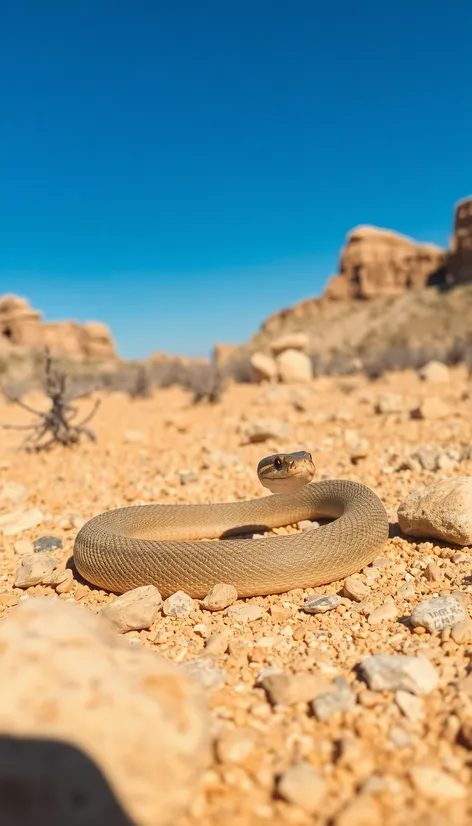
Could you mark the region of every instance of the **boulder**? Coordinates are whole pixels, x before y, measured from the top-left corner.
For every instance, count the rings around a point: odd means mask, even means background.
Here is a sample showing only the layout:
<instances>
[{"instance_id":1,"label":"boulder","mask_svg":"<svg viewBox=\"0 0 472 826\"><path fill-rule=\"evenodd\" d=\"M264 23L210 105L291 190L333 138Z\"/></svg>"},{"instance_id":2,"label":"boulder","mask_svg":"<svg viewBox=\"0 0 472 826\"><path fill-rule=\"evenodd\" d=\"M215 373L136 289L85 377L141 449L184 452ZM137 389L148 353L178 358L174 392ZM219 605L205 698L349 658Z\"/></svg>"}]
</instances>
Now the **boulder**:
<instances>
[{"instance_id":1,"label":"boulder","mask_svg":"<svg viewBox=\"0 0 472 826\"><path fill-rule=\"evenodd\" d=\"M454 220L454 229L449 251L447 266L449 280L454 284L458 284L472 282L472 197L468 197L460 201L456 206Z\"/></svg>"}]
</instances>

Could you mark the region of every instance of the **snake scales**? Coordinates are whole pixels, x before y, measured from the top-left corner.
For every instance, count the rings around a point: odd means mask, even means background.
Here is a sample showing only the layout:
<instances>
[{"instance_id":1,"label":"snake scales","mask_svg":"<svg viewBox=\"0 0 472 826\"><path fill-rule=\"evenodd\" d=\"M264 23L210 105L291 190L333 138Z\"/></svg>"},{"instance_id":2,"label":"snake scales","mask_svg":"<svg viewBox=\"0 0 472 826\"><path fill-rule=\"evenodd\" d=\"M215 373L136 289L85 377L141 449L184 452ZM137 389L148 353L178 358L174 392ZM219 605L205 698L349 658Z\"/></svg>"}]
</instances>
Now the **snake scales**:
<instances>
[{"instance_id":1,"label":"snake scales","mask_svg":"<svg viewBox=\"0 0 472 826\"><path fill-rule=\"evenodd\" d=\"M317 586L341 579L359 570L372 561L388 538L388 517L383 504L374 492L360 483L342 480L330 480L305 484L302 476L294 491L289 487L302 457L301 453L283 455L276 460L291 492L235 503L180 505L142 505L116 509L95 516L80 529L74 544L74 563L79 573L92 584L120 594L137 586L154 584L165 598L181 589L194 598L203 598L215 583L234 584L240 597L281 593L292 589ZM316 529L289 535L256 538L234 537L235 533L254 533L315 518L330 518L334 520ZM277 476L273 456L263 461L273 476ZM264 467L260 467L259 478L263 479ZM267 487L273 489L270 478Z\"/></svg>"}]
</instances>

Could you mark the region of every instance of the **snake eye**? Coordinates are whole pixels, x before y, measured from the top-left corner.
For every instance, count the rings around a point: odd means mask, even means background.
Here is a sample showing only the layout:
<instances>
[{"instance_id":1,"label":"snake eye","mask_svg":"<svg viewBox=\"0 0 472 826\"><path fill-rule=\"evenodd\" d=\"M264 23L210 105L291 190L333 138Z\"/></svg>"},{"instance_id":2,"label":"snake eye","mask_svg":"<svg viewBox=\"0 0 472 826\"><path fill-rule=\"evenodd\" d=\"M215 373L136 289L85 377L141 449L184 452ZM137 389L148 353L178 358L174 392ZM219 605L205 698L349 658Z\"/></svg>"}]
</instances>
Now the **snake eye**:
<instances>
[{"instance_id":1,"label":"snake eye","mask_svg":"<svg viewBox=\"0 0 472 826\"><path fill-rule=\"evenodd\" d=\"M283 464L281 459L277 457L274 461L274 466L276 470L280 470L281 469Z\"/></svg>"}]
</instances>

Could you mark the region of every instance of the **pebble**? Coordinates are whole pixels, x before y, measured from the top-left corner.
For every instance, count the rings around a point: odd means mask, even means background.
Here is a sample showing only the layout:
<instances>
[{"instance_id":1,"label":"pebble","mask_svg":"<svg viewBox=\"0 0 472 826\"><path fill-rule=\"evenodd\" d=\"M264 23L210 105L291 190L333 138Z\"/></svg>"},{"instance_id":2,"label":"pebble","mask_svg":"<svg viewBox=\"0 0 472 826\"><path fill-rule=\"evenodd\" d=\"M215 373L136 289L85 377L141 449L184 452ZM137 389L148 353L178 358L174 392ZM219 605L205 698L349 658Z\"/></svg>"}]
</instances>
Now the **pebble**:
<instances>
[{"instance_id":1,"label":"pebble","mask_svg":"<svg viewBox=\"0 0 472 826\"><path fill-rule=\"evenodd\" d=\"M281 422L274 418L266 418L253 421L246 429L246 434L247 438L250 443L256 443L263 442L269 439L277 439L284 440L290 438L291 432L291 426L287 423Z\"/></svg>"},{"instance_id":2,"label":"pebble","mask_svg":"<svg viewBox=\"0 0 472 826\"><path fill-rule=\"evenodd\" d=\"M20 565L15 572L14 581L14 586L18 588L26 588L41 584L44 578L48 576L54 571L58 564L56 560L49 556L39 556L32 554L23 558Z\"/></svg>"},{"instance_id":3,"label":"pebble","mask_svg":"<svg viewBox=\"0 0 472 826\"><path fill-rule=\"evenodd\" d=\"M416 592L415 591L415 587L411 581L400 587L397 591L397 595L405 599L415 597Z\"/></svg>"},{"instance_id":4,"label":"pebble","mask_svg":"<svg viewBox=\"0 0 472 826\"><path fill-rule=\"evenodd\" d=\"M397 609L393 601L387 601L372 611L368 616L368 622L372 625L378 624L386 620L390 620L396 618L398 613Z\"/></svg>"},{"instance_id":5,"label":"pebble","mask_svg":"<svg viewBox=\"0 0 472 826\"><path fill-rule=\"evenodd\" d=\"M399 506L397 512L400 528L406 535L424 538L438 538L454 544L465 546L472 544L472 477L455 477L457 478L443 480L425 488L421 488L405 497Z\"/></svg>"},{"instance_id":6,"label":"pebble","mask_svg":"<svg viewBox=\"0 0 472 826\"><path fill-rule=\"evenodd\" d=\"M247 726L242 726L232 729L224 729L218 736L215 743L215 751L217 758L221 763L240 764L244 763L248 757L252 754L255 748L260 742L261 737L259 732L255 729Z\"/></svg>"},{"instance_id":7,"label":"pebble","mask_svg":"<svg viewBox=\"0 0 472 826\"><path fill-rule=\"evenodd\" d=\"M424 716L424 704L422 698L414 695L408 691L402 690L397 690L395 693L395 701L402 712L410 721L415 722L421 720Z\"/></svg>"},{"instance_id":8,"label":"pebble","mask_svg":"<svg viewBox=\"0 0 472 826\"><path fill-rule=\"evenodd\" d=\"M61 548L62 548L62 541L60 538L52 536L43 536L32 542L33 546L34 552L46 552Z\"/></svg>"},{"instance_id":9,"label":"pebble","mask_svg":"<svg viewBox=\"0 0 472 826\"><path fill-rule=\"evenodd\" d=\"M164 616L181 617L188 617L195 607L194 600L183 591L177 591L166 599L163 603L162 608Z\"/></svg>"},{"instance_id":10,"label":"pebble","mask_svg":"<svg viewBox=\"0 0 472 826\"><path fill-rule=\"evenodd\" d=\"M42 823L89 826L93 823L138 823L142 826L166 826L177 821L192 804L210 760L210 717L202 689L175 665L156 654L131 645L114 633L103 619L85 607L44 596L20 602L0 624L0 685L0 733L9 745L7 758L4 745L0 774L4 801L7 788L21 790L21 794L8 795L8 812L3 811L2 822L11 824Z\"/></svg>"},{"instance_id":11,"label":"pebble","mask_svg":"<svg viewBox=\"0 0 472 826\"><path fill-rule=\"evenodd\" d=\"M344 581L343 592L345 596L357 602L360 602L370 595L370 589L364 582L357 577L353 576L350 576Z\"/></svg>"},{"instance_id":12,"label":"pebble","mask_svg":"<svg viewBox=\"0 0 472 826\"><path fill-rule=\"evenodd\" d=\"M451 630L451 636L454 641L458 644L464 644L472 642L472 620L468 618L466 620L460 621L453 626Z\"/></svg>"},{"instance_id":13,"label":"pebble","mask_svg":"<svg viewBox=\"0 0 472 826\"><path fill-rule=\"evenodd\" d=\"M11 505L16 506L26 498L27 494L27 490L23 485L13 482L4 482L0 488L0 505Z\"/></svg>"},{"instance_id":14,"label":"pebble","mask_svg":"<svg viewBox=\"0 0 472 826\"><path fill-rule=\"evenodd\" d=\"M162 603L162 597L156 586L148 585L133 589L119 596L111 602L107 603L99 612L118 633L125 633L131 630L149 629L157 617Z\"/></svg>"},{"instance_id":15,"label":"pebble","mask_svg":"<svg viewBox=\"0 0 472 826\"><path fill-rule=\"evenodd\" d=\"M432 633L440 631L466 619L466 611L462 604L453 596L444 596L423 600L415 607L410 617L410 622L413 627L420 626L425 628Z\"/></svg>"},{"instance_id":16,"label":"pebble","mask_svg":"<svg viewBox=\"0 0 472 826\"><path fill-rule=\"evenodd\" d=\"M466 788L449 774L440 769L430 766L412 766L410 769L410 775L412 783L416 791L428 799L434 801L455 800L465 798L468 792Z\"/></svg>"},{"instance_id":17,"label":"pebble","mask_svg":"<svg viewBox=\"0 0 472 826\"><path fill-rule=\"evenodd\" d=\"M440 567L435 563L431 562L427 564L425 571L425 576L428 581L437 583L442 581L443 577L443 573Z\"/></svg>"},{"instance_id":18,"label":"pebble","mask_svg":"<svg viewBox=\"0 0 472 826\"><path fill-rule=\"evenodd\" d=\"M389 734L389 738L390 742L398 748L406 748L411 745L411 739L409 734L403 729L399 727L395 727L390 730Z\"/></svg>"},{"instance_id":19,"label":"pebble","mask_svg":"<svg viewBox=\"0 0 472 826\"><path fill-rule=\"evenodd\" d=\"M236 455L231 453L220 451L213 451L208 454L202 463L202 467L205 469L215 466L221 469L236 467L238 467L242 465L241 459Z\"/></svg>"},{"instance_id":20,"label":"pebble","mask_svg":"<svg viewBox=\"0 0 472 826\"><path fill-rule=\"evenodd\" d=\"M338 607L342 601L341 597L337 595L314 595L306 599L303 606L303 610L307 613L314 614L325 613Z\"/></svg>"},{"instance_id":21,"label":"pebble","mask_svg":"<svg viewBox=\"0 0 472 826\"><path fill-rule=\"evenodd\" d=\"M428 397L416 408L411 411L412 418L427 420L441 420L451 416L451 409L449 405L439 397Z\"/></svg>"},{"instance_id":22,"label":"pebble","mask_svg":"<svg viewBox=\"0 0 472 826\"><path fill-rule=\"evenodd\" d=\"M228 676L225 669L215 664L210 656L203 656L199 658L179 665L184 672L196 680L200 685L206 689L215 689L221 687L227 682Z\"/></svg>"},{"instance_id":23,"label":"pebble","mask_svg":"<svg viewBox=\"0 0 472 826\"><path fill-rule=\"evenodd\" d=\"M321 675L317 675L306 672L300 672L295 674L281 673L272 673L266 674L260 679L260 683L265 690L271 702L275 704L292 705L301 702L309 702L319 695L329 693L332 687L330 682L326 678Z\"/></svg>"},{"instance_id":24,"label":"pebble","mask_svg":"<svg viewBox=\"0 0 472 826\"><path fill-rule=\"evenodd\" d=\"M344 809L335 817L334 826L383 826L384 822L382 813L376 801L366 794L360 794L348 803Z\"/></svg>"},{"instance_id":25,"label":"pebble","mask_svg":"<svg viewBox=\"0 0 472 826\"><path fill-rule=\"evenodd\" d=\"M14 544L14 549L17 554L21 556L29 555L34 553L34 549L33 544L29 539L24 538L17 540Z\"/></svg>"},{"instance_id":26,"label":"pebble","mask_svg":"<svg viewBox=\"0 0 472 826\"><path fill-rule=\"evenodd\" d=\"M311 707L317 719L321 721L326 721L337 714L346 712L350 710L356 705L357 699L355 693L350 689L349 685L345 679L341 677L334 678L336 689L320 695L311 701Z\"/></svg>"},{"instance_id":27,"label":"pebble","mask_svg":"<svg viewBox=\"0 0 472 826\"><path fill-rule=\"evenodd\" d=\"M38 508L31 508L19 513L8 514L4 516L0 517L0 526L2 526L2 531L5 536L9 536L16 535L30 529L37 527L44 519L43 513Z\"/></svg>"},{"instance_id":28,"label":"pebble","mask_svg":"<svg viewBox=\"0 0 472 826\"><path fill-rule=\"evenodd\" d=\"M206 653L218 656L219 655L225 654L228 649L230 640L229 634L223 633L214 633L209 636L205 644L205 649Z\"/></svg>"},{"instance_id":29,"label":"pebble","mask_svg":"<svg viewBox=\"0 0 472 826\"><path fill-rule=\"evenodd\" d=\"M215 584L201 602L202 607L212 611L217 611L225 609L234 603L238 598L238 593L236 588L230 584L218 583L220 584Z\"/></svg>"},{"instance_id":30,"label":"pebble","mask_svg":"<svg viewBox=\"0 0 472 826\"><path fill-rule=\"evenodd\" d=\"M376 412L381 414L400 413L404 412L406 409L406 403L403 395L395 393L387 393L379 396L375 408Z\"/></svg>"},{"instance_id":31,"label":"pebble","mask_svg":"<svg viewBox=\"0 0 472 826\"><path fill-rule=\"evenodd\" d=\"M325 782L310 764L304 761L301 761L294 764L283 773L278 782L278 793L286 800L298 806L302 809L310 814L314 814L319 810L326 793Z\"/></svg>"},{"instance_id":32,"label":"pebble","mask_svg":"<svg viewBox=\"0 0 472 826\"><path fill-rule=\"evenodd\" d=\"M241 604L231 606L227 609L226 614L231 620L238 622L247 623L255 621L261 618L264 613L264 608L254 604Z\"/></svg>"},{"instance_id":33,"label":"pebble","mask_svg":"<svg viewBox=\"0 0 472 826\"><path fill-rule=\"evenodd\" d=\"M449 382L450 376L450 371L447 365L437 360L431 360L418 371L418 375L423 381L430 382Z\"/></svg>"},{"instance_id":34,"label":"pebble","mask_svg":"<svg viewBox=\"0 0 472 826\"><path fill-rule=\"evenodd\" d=\"M365 657L360 664L361 671L370 689L376 691L391 690L395 691L400 690L408 691L414 694L428 694L436 688L439 682L439 676L433 664L424 657L400 654L389 654L382 653Z\"/></svg>"},{"instance_id":35,"label":"pebble","mask_svg":"<svg viewBox=\"0 0 472 826\"><path fill-rule=\"evenodd\" d=\"M198 481L198 476L193 470L184 469L179 472L179 479L181 485L185 485L193 483Z\"/></svg>"},{"instance_id":36,"label":"pebble","mask_svg":"<svg viewBox=\"0 0 472 826\"><path fill-rule=\"evenodd\" d=\"M451 558L451 562L455 564L461 564L465 563L470 564L471 560L471 556L461 551L458 551L453 554Z\"/></svg>"},{"instance_id":37,"label":"pebble","mask_svg":"<svg viewBox=\"0 0 472 826\"><path fill-rule=\"evenodd\" d=\"M42 584L54 587L57 593L66 593L70 591L74 582L72 570L68 569L63 570L55 570L49 575L43 578Z\"/></svg>"}]
</instances>

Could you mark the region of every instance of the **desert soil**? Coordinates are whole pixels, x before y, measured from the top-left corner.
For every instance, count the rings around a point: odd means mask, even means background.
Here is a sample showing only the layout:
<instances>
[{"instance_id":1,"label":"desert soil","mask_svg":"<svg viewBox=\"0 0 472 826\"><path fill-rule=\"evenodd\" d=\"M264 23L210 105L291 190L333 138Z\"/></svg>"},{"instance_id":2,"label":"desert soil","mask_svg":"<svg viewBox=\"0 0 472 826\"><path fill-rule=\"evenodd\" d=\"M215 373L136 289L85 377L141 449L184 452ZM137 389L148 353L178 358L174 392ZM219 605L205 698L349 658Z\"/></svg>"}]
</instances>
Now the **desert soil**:
<instances>
[{"instance_id":1,"label":"desert soil","mask_svg":"<svg viewBox=\"0 0 472 826\"><path fill-rule=\"evenodd\" d=\"M455 642L449 628L436 634L412 627L408 620L415 605L427 596L472 592L470 551L433 540L412 540L402 536L396 524L398 505L407 494L446 477L472 476L472 458L460 458L471 443L471 381L461 367L451 370L449 383L422 382L414 372L391 374L374 383L362 377L320 378L303 387L231 386L218 406L192 406L188 394L177 388L157 390L150 399L132 400L119 393L104 397L92 424L98 441L34 456L16 450L23 434L12 430L2 431L0 462L0 490L11 490L1 501L0 517L23 507L39 509L44 517L38 526L1 538L0 618L8 614L19 601L55 591L41 584L25 590L13 587L14 572L37 538L54 535L62 540L62 549L54 551L65 567L79 526L98 512L128 504L232 501L269 495L259 484L255 469L260 457L278 451L311 450L319 478L326 476L361 481L374 489L384 502L392 524L391 535L376 564L359 573L368 593L359 603L343 594L343 583L244 601L264 609L260 618L244 623L196 605L187 618L159 616L149 630L128 632L126 636L176 662L186 663L206 654L215 666L215 684L207 688L216 742L215 754L190 813L175 826L264 826L268 824L335 824L341 826L420 824L426 826L472 823L472 742L460 734L472 716L471 641ZM396 692L369 690L357 667L365 656L381 653L423 655L439 673L439 686L400 708ZM289 675L306 671L330 681L343 676L356 697L354 705L321 721L306 700L274 704L259 680L271 668ZM79 602L95 612L114 597L75 578L61 599ZM291 427L289 436L248 444L245 429L268 415ZM414 418L409 412L426 396L439 397L450 406L445 418ZM426 444L438 449L440 469L430 470L404 464L417 448ZM307 596L314 594L341 595L340 605L324 614L308 614L302 609ZM376 400L387 393L402 394L401 412L376 413ZM30 423L29 414L1 400L0 422ZM390 607L378 622L368 620L374 609L387 603ZM301 763L300 775L279 785L286 771ZM353 461L350 454L360 441L366 457ZM316 784L310 781L309 767L316 771ZM85 413L92 402L80 402Z\"/></svg>"}]
</instances>

